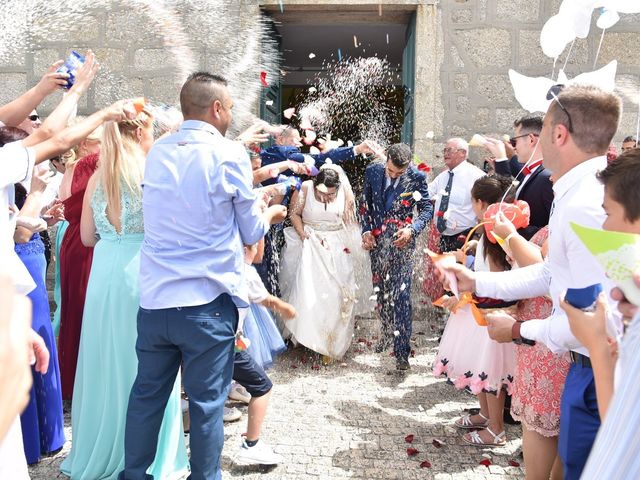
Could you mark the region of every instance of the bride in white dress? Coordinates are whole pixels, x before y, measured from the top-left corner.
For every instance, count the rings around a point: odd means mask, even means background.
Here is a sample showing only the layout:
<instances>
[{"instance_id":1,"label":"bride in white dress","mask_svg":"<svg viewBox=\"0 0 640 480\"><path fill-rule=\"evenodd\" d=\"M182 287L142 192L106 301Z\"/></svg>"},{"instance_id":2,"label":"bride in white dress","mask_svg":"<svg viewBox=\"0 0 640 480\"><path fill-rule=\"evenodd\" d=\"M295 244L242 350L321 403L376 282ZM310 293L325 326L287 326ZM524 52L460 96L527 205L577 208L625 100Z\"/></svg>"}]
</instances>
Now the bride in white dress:
<instances>
[{"instance_id":1,"label":"bride in white dress","mask_svg":"<svg viewBox=\"0 0 640 480\"><path fill-rule=\"evenodd\" d=\"M342 358L351 344L355 315L371 311L373 307L371 300L372 289L368 256L361 246L360 228L355 219L355 202L349 181L340 167L333 165L324 165L314 179L303 183L299 192L295 192L290 203L290 215L292 226L284 230L286 242L282 257L280 280L283 299L295 307L298 316L286 323L286 327L295 341L318 353L333 359Z\"/></svg>"}]
</instances>

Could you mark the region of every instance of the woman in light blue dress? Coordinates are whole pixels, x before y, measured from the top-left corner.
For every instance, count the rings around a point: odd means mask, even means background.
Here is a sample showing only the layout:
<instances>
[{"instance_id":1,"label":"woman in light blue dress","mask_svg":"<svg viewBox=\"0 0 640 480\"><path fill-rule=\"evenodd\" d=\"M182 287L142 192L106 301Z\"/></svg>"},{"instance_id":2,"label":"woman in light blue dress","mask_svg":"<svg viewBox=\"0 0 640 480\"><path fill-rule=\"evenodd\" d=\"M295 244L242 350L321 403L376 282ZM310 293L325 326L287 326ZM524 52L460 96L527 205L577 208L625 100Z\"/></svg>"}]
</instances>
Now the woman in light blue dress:
<instances>
[{"instance_id":1,"label":"woman in light blue dress","mask_svg":"<svg viewBox=\"0 0 640 480\"><path fill-rule=\"evenodd\" d=\"M81 224L81 239L86 246L95 246L85 303L72 410L72 450L61 466L61 471L73 479L115 479L124 467L124 436L129 393L137 372L136 341L137 337L136 322L139 300L139 255L143 238L142 197L141 185L145 155L153 142L151 114L144 110L135 119L107 124L104 130L99 168L89 182L84 199ZM147 472L156 480L179 478L187 472L188 464L183 434L179 379L176 379L173 392L167 405L158 441L156 459Z\"/></svg>"}]
</instances>

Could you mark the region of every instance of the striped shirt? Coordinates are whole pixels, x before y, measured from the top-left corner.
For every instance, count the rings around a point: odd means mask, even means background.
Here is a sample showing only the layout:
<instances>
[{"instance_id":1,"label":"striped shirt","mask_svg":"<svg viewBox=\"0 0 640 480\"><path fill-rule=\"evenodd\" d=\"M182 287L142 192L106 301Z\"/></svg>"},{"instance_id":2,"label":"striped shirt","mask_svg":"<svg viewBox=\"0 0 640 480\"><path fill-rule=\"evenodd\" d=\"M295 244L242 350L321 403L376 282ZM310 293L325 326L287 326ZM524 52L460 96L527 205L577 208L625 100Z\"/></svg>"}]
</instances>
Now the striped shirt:
<instances>
[{"instance_id":1,"label":"striped shirt","mask_svg":"<svg viewBox=\"0 0 640 480\"><path fill-rule=\"evenodd\" d=\"M640 370L640 312L633 320L622 341L620 349L620 379L614 394L605 419L600 429L581 478L583 480L597 480L636 479L640 477L640 382L637 375Z\"/></svg>"}]
</instances>

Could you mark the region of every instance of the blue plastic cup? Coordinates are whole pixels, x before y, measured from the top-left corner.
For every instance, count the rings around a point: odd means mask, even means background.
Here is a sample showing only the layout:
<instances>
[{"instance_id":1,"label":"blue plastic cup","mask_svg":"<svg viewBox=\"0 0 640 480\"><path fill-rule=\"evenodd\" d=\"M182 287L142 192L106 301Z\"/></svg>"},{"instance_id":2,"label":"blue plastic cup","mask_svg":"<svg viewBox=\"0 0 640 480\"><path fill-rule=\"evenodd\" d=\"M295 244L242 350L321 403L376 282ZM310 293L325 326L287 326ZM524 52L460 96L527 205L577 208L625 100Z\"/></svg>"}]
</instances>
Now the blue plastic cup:
<instances>
[{"instance_id":1,"label":"blue plastic cup","mask_svg":"<svg viewBox=\"0 0 640 480\"><path fill-rule=\"evenodd\" d=\"M576 308L586 311L591 311L595 310L596 301L599 295L602 291L602 285L598 283L584 288L576 289L572 288L568 288L565 296L565 301Z\"/></svg>"},{"instance_id":2,"label":"blue plastic cup","mask_svg":"<svg viewBox=\"0 0 640 480\"><path fill-rule=\"evenodd\" d=\"M83 66L85 59L82 55L75 51L71 51L70 55L68 57L65 61L56 71L60 73L65 73L69 75L69 77L67 80L67 85L62 88L69 89L72 87L75 82L75 75L77 74L77 70Z\"/></svg>"}]
</instances>

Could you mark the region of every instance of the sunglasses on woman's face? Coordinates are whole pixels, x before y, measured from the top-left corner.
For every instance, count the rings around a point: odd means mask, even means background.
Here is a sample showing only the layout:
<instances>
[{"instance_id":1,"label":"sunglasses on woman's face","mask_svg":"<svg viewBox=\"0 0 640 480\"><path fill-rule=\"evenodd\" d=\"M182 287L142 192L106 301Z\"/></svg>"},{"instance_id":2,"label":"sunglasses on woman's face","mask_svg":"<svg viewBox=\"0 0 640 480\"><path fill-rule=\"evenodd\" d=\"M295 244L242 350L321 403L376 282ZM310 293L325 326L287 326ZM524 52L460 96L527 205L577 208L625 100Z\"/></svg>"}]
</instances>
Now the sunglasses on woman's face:
<instances>
[{"instance_id":1,"label":"sunglasses on woman's face","mask_svg":"<svg viewBox=\"0 0 640 480\"><path fill-rule=\"evenodd\" d=\"M39 115L35 114L36 115L29 115L28 118L30 121L36 121L40 118Z\"/></svg>"}]
</instances>

